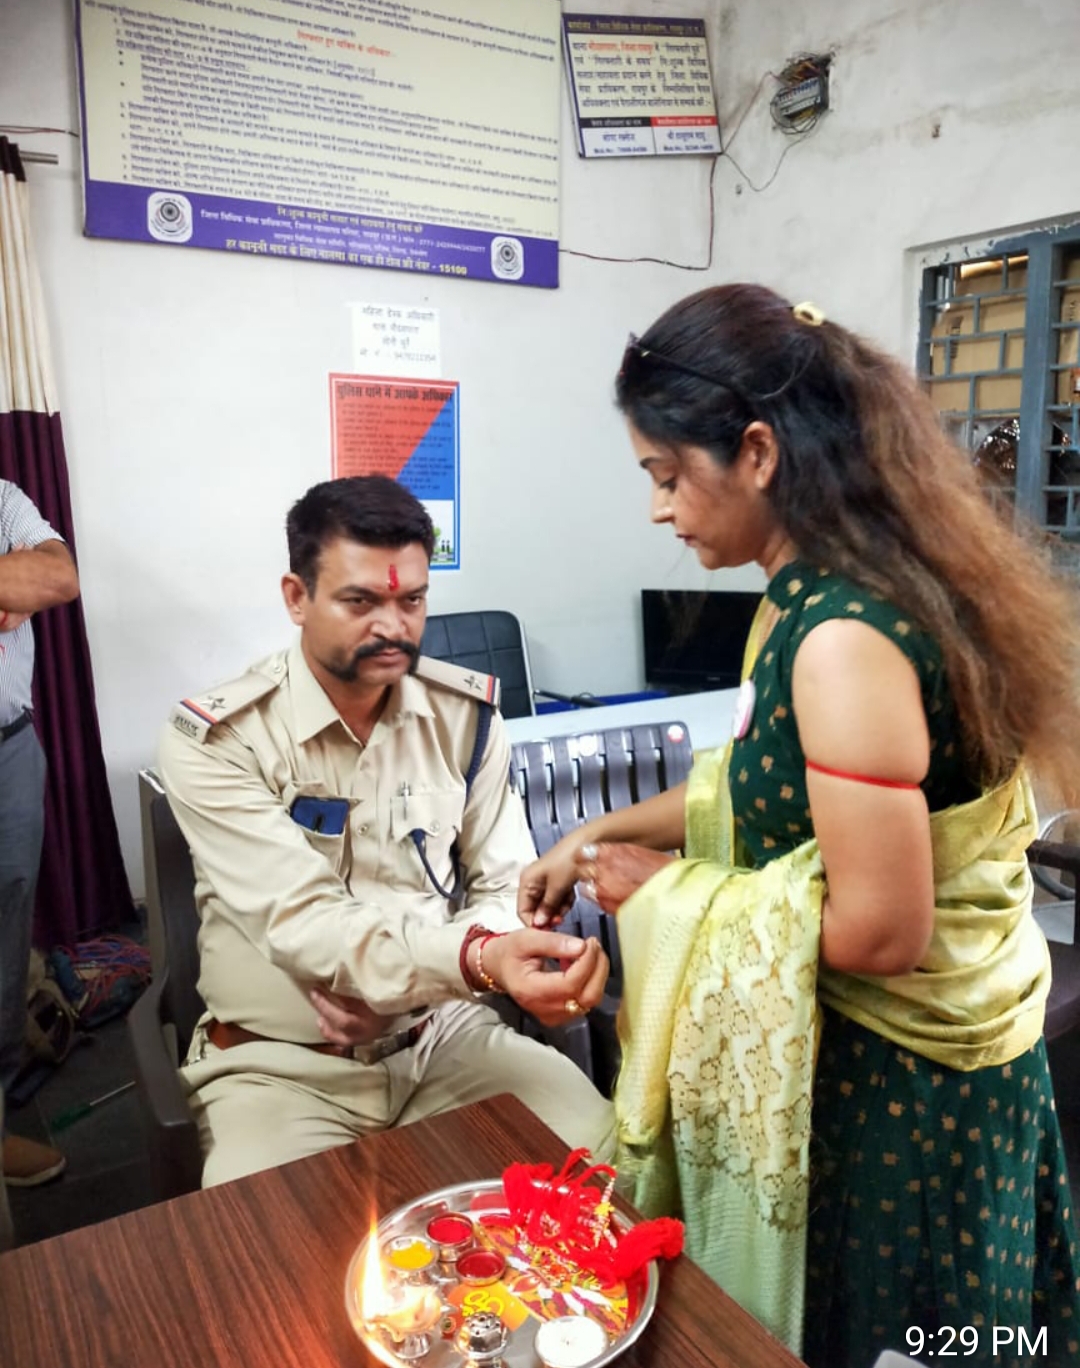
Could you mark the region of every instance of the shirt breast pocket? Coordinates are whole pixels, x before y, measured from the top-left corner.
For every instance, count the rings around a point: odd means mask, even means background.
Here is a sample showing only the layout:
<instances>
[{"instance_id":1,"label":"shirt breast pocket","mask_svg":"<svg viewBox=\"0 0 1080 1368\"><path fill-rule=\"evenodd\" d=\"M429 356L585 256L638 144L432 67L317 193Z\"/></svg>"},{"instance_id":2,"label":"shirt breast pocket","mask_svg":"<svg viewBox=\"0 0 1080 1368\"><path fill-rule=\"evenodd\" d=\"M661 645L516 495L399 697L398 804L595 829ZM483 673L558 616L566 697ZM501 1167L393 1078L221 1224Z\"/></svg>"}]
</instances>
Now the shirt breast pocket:
<instances>
[{"instance_id":1,"label":"shirt breast pocket","mask_svg":"<svg viewBox=\"0 0 1080 1368\"><path fill-rule=\"evenodd\" d=\"M324 785L316 783L287 784L282 794L282 799L292 821L303 833L309 845L320 853L340 876L345 877L348 871L348 848L350 800L327 792Z\"/></svg>"},{"instance_id":2,"label":"shirt breast pocket","mask_svg":"<svg viewBox=\"0 0 1080 1368\"><path fill-rule=\"evenodd\" d=\"M398 848L403 866L413 871L410 881L414 886L449 895L457 879L453 851L460 829L464 797L462 790L452 790L396 792L393 798L391 814L391 839Z\"/></svg>"}]
</instances>

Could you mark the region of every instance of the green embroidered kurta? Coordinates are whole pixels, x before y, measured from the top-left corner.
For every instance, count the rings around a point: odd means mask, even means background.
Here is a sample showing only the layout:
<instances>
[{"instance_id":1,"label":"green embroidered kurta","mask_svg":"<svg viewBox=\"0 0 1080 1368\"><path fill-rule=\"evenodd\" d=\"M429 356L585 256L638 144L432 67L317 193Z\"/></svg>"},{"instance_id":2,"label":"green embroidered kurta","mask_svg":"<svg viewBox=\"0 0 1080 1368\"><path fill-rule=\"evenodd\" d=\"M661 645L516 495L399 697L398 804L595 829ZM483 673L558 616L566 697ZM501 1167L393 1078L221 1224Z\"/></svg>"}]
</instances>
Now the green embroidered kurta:
<instances>
[{"instance_id":1,"label":"green embroidered kurta","mask_svg":"<svg viewBox=\"0 0 1080 1368\"><path fill-rule=\"evenodd\" d=\"M791 681L795 654L808 632L825 621L838 618L856 619L877 628L905 653L918 675L931 741L930 771L922 787L931 812L975 797L979 790L965 775L958 744L958 726L953 702L946 685L937 644L888 603L845 580L796 561L782 568L769 583L768 596L781 612L751 671L757 697L748 735L732 743L730 778L736 830L756 868L813 836L805 778L805 764L792 709Z\"/></svg>"}]
</instances>

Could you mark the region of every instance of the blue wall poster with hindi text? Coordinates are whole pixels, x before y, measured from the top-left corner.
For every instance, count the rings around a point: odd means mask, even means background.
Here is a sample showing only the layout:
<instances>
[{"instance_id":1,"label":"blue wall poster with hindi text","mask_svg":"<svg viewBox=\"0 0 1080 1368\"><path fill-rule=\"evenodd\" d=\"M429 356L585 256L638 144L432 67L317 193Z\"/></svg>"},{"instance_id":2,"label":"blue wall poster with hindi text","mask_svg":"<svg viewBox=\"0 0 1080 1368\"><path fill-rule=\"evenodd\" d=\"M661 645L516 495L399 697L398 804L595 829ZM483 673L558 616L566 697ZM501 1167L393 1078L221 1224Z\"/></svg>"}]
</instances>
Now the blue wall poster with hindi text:
<instances>
[{"instance_id":1,"label":"blue wall poster with hindi text","mask_svg":"<svg viewBox=\"0 0 1080 1368\"><path fill-rule=\"evenodd\" d=\"M560 34L560 0L470 0L466 12L453 0L253 0L252 5L220 0L76 0L76 39L83 136L84 228L89 236L545 287L558 285Z\"/></svg>"}]
</instances>

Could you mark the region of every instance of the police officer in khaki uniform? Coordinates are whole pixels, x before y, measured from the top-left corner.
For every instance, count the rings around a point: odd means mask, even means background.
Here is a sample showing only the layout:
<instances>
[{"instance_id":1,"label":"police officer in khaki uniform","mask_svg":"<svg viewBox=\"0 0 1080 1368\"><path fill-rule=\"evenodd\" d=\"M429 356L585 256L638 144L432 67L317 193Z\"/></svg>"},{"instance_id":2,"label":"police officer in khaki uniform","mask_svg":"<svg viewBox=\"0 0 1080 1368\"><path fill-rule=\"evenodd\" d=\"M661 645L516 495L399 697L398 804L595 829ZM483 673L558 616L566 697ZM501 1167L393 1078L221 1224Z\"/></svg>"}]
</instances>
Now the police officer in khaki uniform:
<instances>
[{"instance_id":1,"label":"police officer in khaki uniform","mask_svg":"<svg viewBox=\"0 0 1080 1368\"><path fill-rule=\"evenodd\" d=\"M588 1010L601 999L609 966L597 942L521 926L514 912L519 875L535 855L519 799L508 785L509 745L500 717L480 705L498 686L491 678L419 657L434 531L423 506L392 479L356 477L317 484L292 508L287 523L291 571L281 581L286 607L301 631L298 642L230 684L176 705L161 744L160 769L171 804L192 850L200 915L200 991L207 1008L183 1067L205 1154L204 1185L217 1183L502 1092L515 1092L571 1146L586 1145L600 1158L612 1152L612 1107L567 1058L506 1028L484 999L491 990L505 992L548 1025Z\"/></svg>"}]
</instances>

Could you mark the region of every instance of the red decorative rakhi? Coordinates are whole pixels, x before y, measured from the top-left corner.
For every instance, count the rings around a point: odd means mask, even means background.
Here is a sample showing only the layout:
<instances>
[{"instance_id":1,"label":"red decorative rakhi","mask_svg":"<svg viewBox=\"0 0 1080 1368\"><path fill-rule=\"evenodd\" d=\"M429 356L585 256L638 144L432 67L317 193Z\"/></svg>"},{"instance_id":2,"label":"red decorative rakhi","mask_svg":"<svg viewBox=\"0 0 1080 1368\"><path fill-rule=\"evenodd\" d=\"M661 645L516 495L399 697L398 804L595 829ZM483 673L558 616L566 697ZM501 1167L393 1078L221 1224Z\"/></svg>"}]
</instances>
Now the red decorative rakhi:
<instances>
[{"instance_id":1,"label":"red decorative rakhi","mask_svg":"<svg viewBox=\"0 0 1080 1368\"><path fill-rule=\"evenodd\" d=\"M682 1223L669 1217L645 1221L620 1232L613 1223L612 1197L617 1173L610 1165L588 1164L591 1156L586 1148L572 1151L557 1175L551 1165L512 1164L503 1172L503 1188L511 1220L520 1233L525 1251L555 1277L572 1278L576 1271L594 1276L603 1287L626 1281L656 1257L674 1257L682 1251L684 1230ZM589 1182L600 1173L607 1176L602 1190ZM571 1173L582 1162L587 1165L580 1174Z\"/></svg>"}]
</instances>

